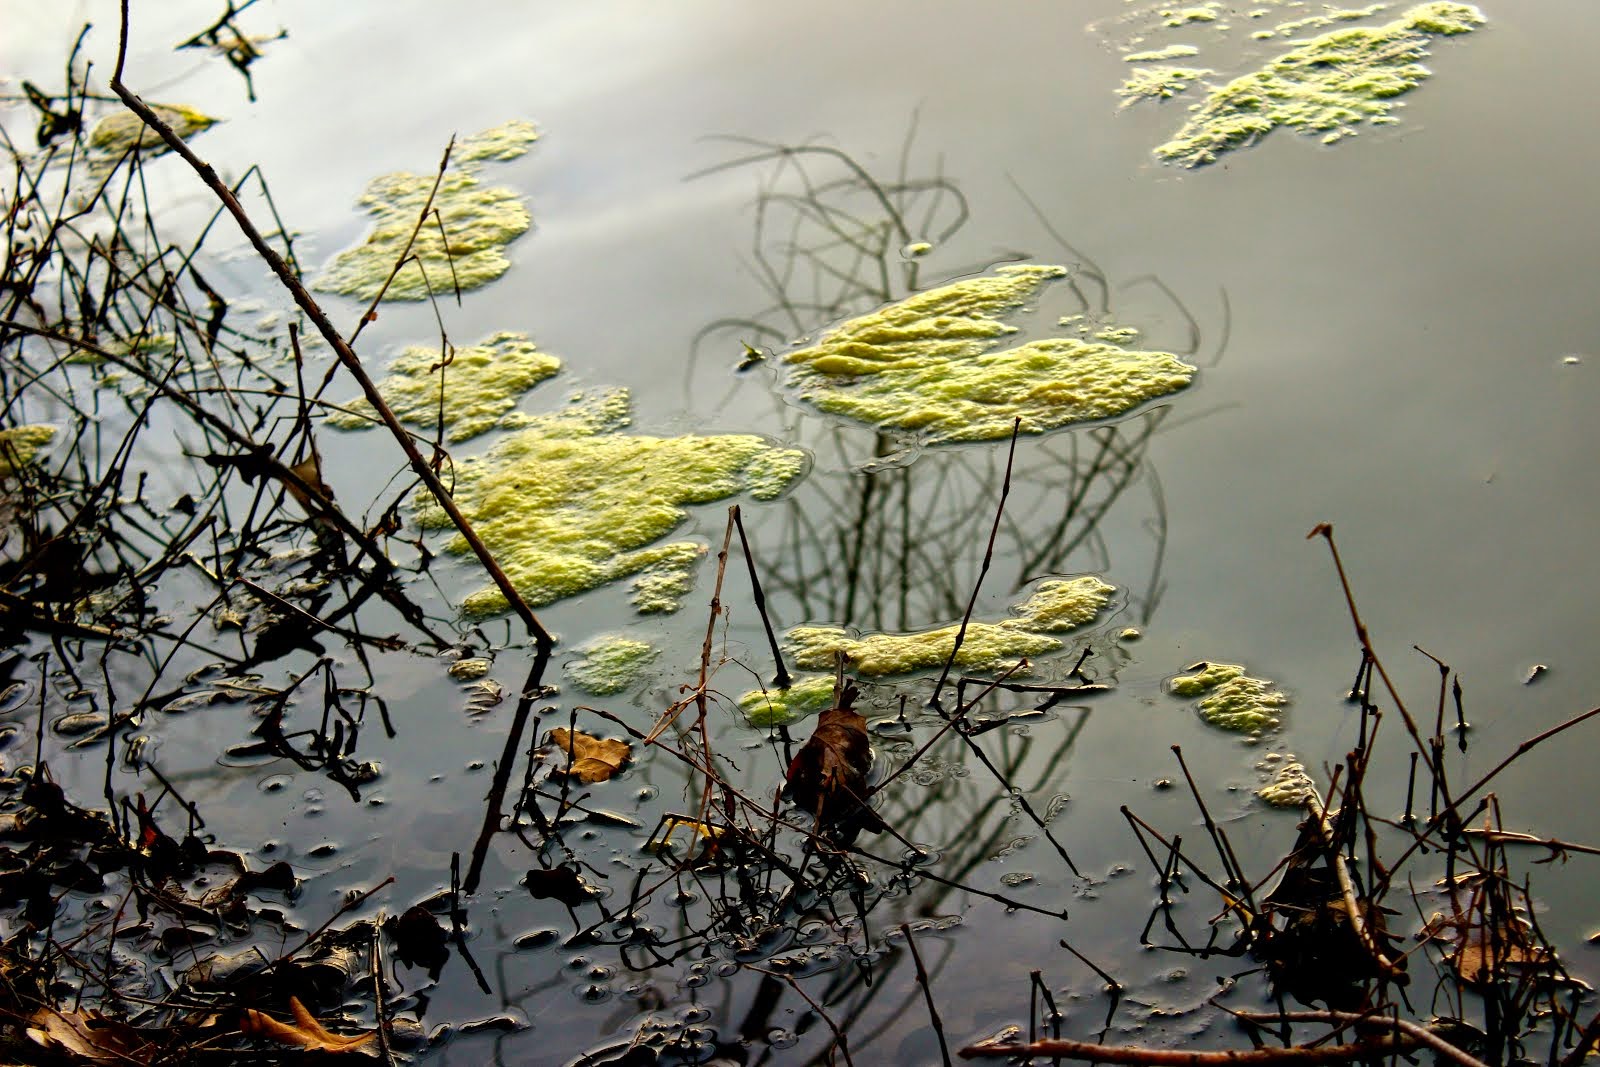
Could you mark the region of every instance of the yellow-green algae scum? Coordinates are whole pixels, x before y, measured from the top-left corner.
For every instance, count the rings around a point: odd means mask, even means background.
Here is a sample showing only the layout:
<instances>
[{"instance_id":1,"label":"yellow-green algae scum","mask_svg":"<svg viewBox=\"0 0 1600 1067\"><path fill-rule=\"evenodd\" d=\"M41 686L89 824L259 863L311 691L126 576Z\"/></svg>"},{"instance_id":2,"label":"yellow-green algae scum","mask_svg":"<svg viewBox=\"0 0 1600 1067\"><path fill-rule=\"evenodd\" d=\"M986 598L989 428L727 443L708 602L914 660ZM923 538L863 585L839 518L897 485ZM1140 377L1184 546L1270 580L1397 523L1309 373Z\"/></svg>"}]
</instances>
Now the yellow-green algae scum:
<instances>
[{"instance_id":1,"label":"yellow-green algae scum","mask_svg":"<svg viewBox=\"0 0 1600 1067\"><path fill-rule=\"evenodd\" d=\"M1395 98L1417 87L1432 74L1421 62L1433 37L1466 34L1487 21L1477 6L1435 1L1410 8L1397 20L1375 27L1347 27L1317 37L1282 55L1263 69L1238 78L1210 93L1172 140L1154 150L1161 159L1190 167L1211 163L1227 151L1253 143L1280 126L1292 127L1332 143L1354 133L1359 123L1394 124Z\"/></svg>"},{"instance_id":2,"label":"yellow-green algae scum","mask_svg":"<svg viewBox=\"0 0 1600 1067\"><path fill-rule=\"evenodd\" d=\"M966 671L997 671L1024 659L1061 651L1066 644L1057 636L1093 621L1108 604L1116 588L1093 576L1044 581L1022 602L1014 606L1012 616L998 622L970 621L953 663ZM961 625L950 625L905 634L870 633L855 637L843 628L830 626L798 627L787 632L786 643L795 665L807 671L832 671L838 654L848 657L847 669L858 678L881 678L940 668L950 659ZM740 704L753 725L778 725L826 708L832 693L832 674L819 674L797 680L788 690L753 691L740 697Z\"/></svg>"},{"instance_id":3,"label":"yellow-green algae scum","mask_svg":"<svg viewBox=\"0 0 1600 1067\"><path fill-rule=\"evenodd\" d=\"M1198 698L1198 710L1205 721L1220 728L1256 735L1279 727L1281 710L1289 704L1288 696L1276 689L1270 680L1250 677L1242 665L1218 663L1200 663L1189 669L1194 673L1174 677L1170 684L1172 694L1185 698Z\"/></svg>"},{"instance_id":4,"label":"yellow-green algae scum","mask_svg":"<svg viewBox=\"0 0 1600 1067\"><path fill-rule=\"evenodd\" d=\"M42 423L0 430L0 478L11 475L24 466L32 462L40 450L50 444L57 431L56 427Z\"/></svg>"},{"instance_id":5,"label":"yellow-green algae scum","mask_svg":"<svg viewBox=\"0 0 1600 1067\"><path fill-rule=\"evenodd\" d=\"M659 650L649 643L615 634L609 634L594 638L579 648L580 658L567 665L565 674L580 691L596 696L612 696L629 690L639 682L645 670L659 654Z\"/></svg>"},{"instance_id":6,"label":"yellow-green algae scum","mask_svg":"<svg viewBox=\"0 0 1600 1067\"><path fill-rule=\"evenodd\" d=\"M692 569L704 550L697 542L664 540L687 519L687 506L714 502L746 492L760 501L776 498L804 472L807 460L803 452L777 447L754 435L690 435L659 437L624 433L631 417L628 393L618 390L589 399L577 398L567 410L528 418L527 426L501 439L485 455L459 461L454 498L522 596L534 607L634 576L633 604L644 613L674 611L691 585ZM471 616L495 615L509 606L492 585L467 596L462 611ZM426 528L448 528L450 519L429 497L417 498L418 522ZM463 555L469 548L459 535L446 544L450 551Z\"/></svg>"},{"instance_id":7,"label":"yellow-green algae scum","mask_svg":"<svg viewBox=\"0 0 1600 1067\"><path fill-rule=\"evenodd\" d=\"M1079 422L1115 416L1188 385L1196 369L1167 352L1132 350L1116 343L1073 336L1049 337L1003 348L1000 340L1018 331L999 317L1025 306L1046 284L1069 273L1061 266L1021 264L919 293L827 331L817 343L783 357L801 397L824 412L853 419L883 430L919 433L928 444L1009 438L1017 417L1024 433L1037 434Z\"/></svg>"},{"instance_id":8,"label":"yellow-green algae scum","mask_svg":"<svg viewBox=\"0 0 1600 1067\"><path fill-rule=\"evenodd\" d=\"M561 370L561 360L538 350L525 333L501 332L476 345L455 349L445 367L438 350L424 347L409 347L390 365L388 374L378 383L379 392L401 421L430 428L439 423L441 411L449 440L459 442L496 428L508 429L524 425L528 418L515 410L520 395ZM345 402L345 410L331 414L327 422L341 429L366 429L376 424L376 413L365 397Z\"/></svg>"},{"instance_id":9,"label":"yellow-green algae scum","mask_svg":"<svg viewBox=\"0 0 1600 1067\"><path fill-rule=\"evenodd\" d=\"M483 186L477 174L483 163L508 160L524 154L539 135L531 123L516 121L470 136L457 145L433 199L448 240L448 253L439 232L439 223L430 218L417 235L411 251L418 261L407 263L387 289L385 300L420 300L432 293L474 289L498 278L511 266L502 249L529 229L532 220L520 196L508 189ZM379 293L413 232L437 175L400 172L374 178L358 201L374 218L374 228L361 244L338 254L314 284L317 289L370 300Z\"/></svg>"}]
</instances>

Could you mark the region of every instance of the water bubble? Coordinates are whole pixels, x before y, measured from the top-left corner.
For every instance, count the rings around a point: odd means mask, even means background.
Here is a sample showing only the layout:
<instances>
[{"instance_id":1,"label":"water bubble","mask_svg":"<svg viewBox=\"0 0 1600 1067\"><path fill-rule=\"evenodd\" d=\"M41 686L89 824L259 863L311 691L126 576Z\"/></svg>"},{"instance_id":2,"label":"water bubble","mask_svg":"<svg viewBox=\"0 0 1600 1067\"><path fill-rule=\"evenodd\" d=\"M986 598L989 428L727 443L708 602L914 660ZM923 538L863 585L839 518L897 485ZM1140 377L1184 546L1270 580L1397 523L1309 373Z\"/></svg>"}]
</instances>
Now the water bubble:
<instances>
[{"instance_id":1,"label":"water bubble","mask_svg":"<svg viewBox=\"0 0 1600 1067\"><path fill-rule=\"evenodd\" d=\"M780 1028L774 1028L767 1033L767 1042L771 1047L779 1049L791 1048L798 1043L799 1037L795 1032Z\"/></svg>"},{"instance_id":2,"label":"water bubble","mask_svg":"<svg viewBox=\"0 0 1600 1067\"><path fill-rule=\"evenodd\" d=\"M259 784L260 790L268 794L280 792L286 788L292 781L292 776L284 774L267 776Z\"/></svg>"}]
</instances>

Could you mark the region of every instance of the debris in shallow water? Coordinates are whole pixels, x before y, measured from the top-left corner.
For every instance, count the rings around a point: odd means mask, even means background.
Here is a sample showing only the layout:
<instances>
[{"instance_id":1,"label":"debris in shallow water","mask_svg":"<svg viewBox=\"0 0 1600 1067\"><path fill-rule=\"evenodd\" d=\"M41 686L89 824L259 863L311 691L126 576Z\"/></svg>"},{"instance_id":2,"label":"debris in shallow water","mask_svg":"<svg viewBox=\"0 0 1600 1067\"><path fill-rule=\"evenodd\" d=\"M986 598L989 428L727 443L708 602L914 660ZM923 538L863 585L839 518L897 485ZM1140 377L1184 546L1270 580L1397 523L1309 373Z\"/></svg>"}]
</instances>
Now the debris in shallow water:
<instances>
[{"instance_id":1,"label":"debris in shallow water","mask_svg":"<svg viewBox=\"0 0 1600 1067\"><path fill-rule=\"evenodd\" d=\"M1255 733L1276 728L1280 725L1279 710L1288 704L1288 696L1272 688L1270 680L1249 677L1241 665L1200 662L1187 669L1195 673L1174 677L1169 685L1174 695L1187 698L1199 697L1198 708L1206 722L1224 729Z\"/></svg>"},{"instance_id":2,"label":"debris in shallow water","mask_svg":"<svg viewBox=\"0 0 1600 1067\"><path fill-rule=\"evenodd\" d=\"M631 406L626 391L615 391L573 404L564 411L530 418L527 427L501 438L486 455L458 461L455 499L529 605L536 607L638 574L634 603L643 611L674 611L703 549L697 543L663 541L688 518L686 508L747 492L761 501L776 498L805 471L805 453L777 447L754 435L686 435L666 437L627 434ZM503 595L491 585L469 595L462 605L467 615L484 616L508 610ZM430 497L417 497L417 522L427 529L452 528L449 519ZM457 535L446 544L449 552L467 554L467 543Z\"/></svg>"},{"instance_id":3,"label":"debris in shallow water","mask_svg":"<svg viewBox=\"0 0 1600 1067\"><path fill-rule=\"evenodd\" d=\"M592 640L578 649L582 658L568 664L566 670L574 685L582 691L595 696L610 696L623 692L635 685L641 673L660 654L652 644L616 635L605 635Z\"/></svg>"},{"instance_id":4,"label":"debris in shallow water","mask_svg":"<svg viewBox=\"0 0 1600 1067\"><path fill-rule=\"evenodd\" d=\"M377 384L383 398L401 421L420 426L433 426L441 416L441 378L443 386L443 420L449 440L460 442L497 427L506 427L521 394L561 371L561 360L538 350L525 333L501 332L476 345L454 349L447 366L438 350L414 345L390 364L389 373ZM330 414L329 424L349 431L377 426L377 414L365 397L346 401L345 410Z\"/></svg>"},{"instance_id":5,"label":"debris in shallow water","mask_svg":"<svg viewBox=\"0 0 1600 1067\"><path fill-rule=\"evenodd\" d=\"M1041 433L1075 423L1120 415L1145 402L1188 386L1196 369L1169 353L1126 349L1116 344L1073 337L1048 337L1005 348L995 347L1016 329L999 318L1023 306L1047 284L1069 273L1061 266L1019 264L922 292L828 330L816 344L786 354L783 360L801 397L821 410L887 430L920 434L929 444L1009 438L1017 417L1024 433Z\"/></svg>"},{"instance_id":6,"label":"debris in shallow water","mask_svg":"<svg viewBox=\"0 0 1600 1067\"><path fill-rule=\"evenodd\" d=\"M1251 144L1281 125L1320 135L1327 144L1354 133L1359 123L1393 123L1394 98L1418 86L1432 74L1422 63L1432 36L1452 36L1470 32L1487 21L1475 6L1441 1L1413 7L1396 20L1380 26L1343 28L1310 40L1268 64L1264 69L1233 80L1210 94L1173 139L1155 150L1158 157L1190 168L1210 163L1229 150Z\"/></svg>"}]
</instances>

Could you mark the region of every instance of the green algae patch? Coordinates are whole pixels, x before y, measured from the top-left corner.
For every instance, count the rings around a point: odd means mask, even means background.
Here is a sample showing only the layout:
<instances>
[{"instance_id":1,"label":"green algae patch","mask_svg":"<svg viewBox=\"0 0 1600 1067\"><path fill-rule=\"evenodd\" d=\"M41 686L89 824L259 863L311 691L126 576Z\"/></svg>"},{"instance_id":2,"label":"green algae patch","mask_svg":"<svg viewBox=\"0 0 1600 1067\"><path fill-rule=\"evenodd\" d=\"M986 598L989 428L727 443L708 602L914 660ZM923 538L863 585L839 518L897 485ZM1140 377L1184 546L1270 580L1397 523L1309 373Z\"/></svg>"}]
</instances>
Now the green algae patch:
<instances>
[{"instance_id":1,"label":"green algae patch","mask_svg":"<svg viewBox=\"0 0 1600 1067\"><path fill-rule=\"evenodd\" d=\"M1288 704L1288 696L1274 688L1272 681L1250 677L1242 665L1215 663L1199 663L1189 669L1194 673L1174 677L1169 685L1173 694L1185 698L1199 698L1197 707L1205 721L1220 728L1247 733L1258 733L1280 726L1280 710Z\"/></svg>"},{"instance_id":2,"label":"green algae patch","mask_svg":"<svg viewBox=\"0 0 1600 1067\"><path fill-rule=\"evenodd\" d=\"M457 659L448 667L447 672L451 678L463 681L472 681L485 677L492 665L489 659L480 657Z\"/></svg>"},{"instance_id":3,"label":"green algae patch","mask_svg":"<svg viewBox=\"0 0 1600 1067\"><path fill-rule=\"evenodd\" d=\"M33 461L41 449L49 445L57 433L57 428L51 425L33 424L0 430L0 477L9 476Z\"/></svg>"},{"instance_id":4,"label":"green algae patch","mask_svg":"<svg viewBox=\"0 0 1600 1067\"><path fill-rule=\"evenodd\" d=\"M1142 100L1167 100L1188 90L1194 82L1212 73L1211 69L1168 66L1135 68L1117 92L1123 99L1122 107L1128 107Z\"/></svg>"},{"instance_id":5,"label":"green algae patch","mask_svg":"<svg viewBox=\"0 0 1600 1067\"><path fill-rule=\"evenodd\" d=\"M1255 794L1268 804L1275 807L1304 807L1308 802L1318 799L1316 785L1300 762L1291 759L1278 769L1272 780Z\"/></svg>"},{"instance_id":6,"label":"green algae patch","mask_svg":"<svg viewBox=\"0 0 1600 1067\"><path fill-rule=\"evenodd\" d=\"M485 130L465 138L458 144L452 158L459 163L498 162L510 160L524 155L539 136L534 124L525 120L513 120L502 125Z\"/></svg>"},{"instance_id":7,"label":"green algae patch","mask_svg":"<svg viewBox=\"0 0 1600 1067\"><path fill-rule=\"evenodd\" d=\"M1286 37L1305 30L1333 26L1340 23L1369 18L1388 9L1390 5L1386 3L1375 3L1367 7L1328 11L1323 14L1304 17L1287 21L1279 24L1269 31L1259 31L1251 36L1257 39L1267 39L1275 36Z\"/></svg>"},{"instance_id":8,"label":"green algae patch","mask_svg":"<svg viewBox=\"0 0 1600 1067\"><path fill-rule=\"evenodd\" d=\"M168 145L133 112L125 110L101 118L90 131L88 145L92 151L107 156L120 157L136 149L147 155L158 155L169 151ZM151 109L184 141L221 121L184 105L155 104Z\"/></svg>"},{"instance_id":9,"label":"green algae patch","mask_svg":"<svg viewBox=\"0 0 1600 1067\"><path fill-rule=\"evenodd\" d=\"M639 575L663 601L651 605L654 610L674 610L678 605L662 588L674 579L684 591L703 548L694 542L665 540L688 518L686 508L747 493L758 499L773 499L805 471L805 454L777 447L753 434L649 436L624 433L630 419L629 394L620 390L577 401L560 412L530 417L525 427L503 437L486 454L457 462L455 499L522 596L535 607ZM492 585L468 595L462 607L466 615L482 617L508 610L504 596ZM415 499L419 525L432 529L450 528L449 519L430 497ZM445 545L453 554L469 553L459 534Z\"/></svg>"},{"instance_id":10,"label":"green algae patch","mask_svg":"<svg viewBox=\"0 0 1600 1067\"><path fill-rule=\"evenodd\" d=\"M540 351L525 334L505 332L494 335L477 345L456 349L445 367L436 349L409 346L390 366L388 375L377 384L380 394L402 422L433 427L442 413L449 441L463 441L497 427L506 427L521 395L561 369L560 359ZM346 402L345 410L329 415L328 423L342 429L366 429L376 424L377 414L365 397Z\"/></svg>"},{"instance_id":11,"label":"green algae patch","mask_svg":"<svg viewBox=\"0 0 1600 1067\"><path fill-rule=\"evenodd\" d=\"M1194 23L1214 22L1220 17L1222 5L1214 0L1203 4L1180 8L1170 8L1161 10L1160 14L1166 26L1172 28L1180 27Z\"/></svg>"},{"instance_id":12,"label":"green algae patch","mask_svg":"<svg viewBox=\"0 0 1600 1067\"><path fill-rule=\"evenodd\" d=\"M863 422L882 430L918 434L929 444L1009 438L1014 420L1020 418L1022 433L1041 433L1075 423L1119 415L1144 402L1188 386L1196 369L1169 353L1142 351L1082 337L1049 337L1010 347L996 347L1017 329L1000 318L1026 305L1045 285L1068 274L1061 266L1020 264L927 290L831 329L815 344L784 356L790 379L802 398L824 412Z\"/></svg>"},{"instance_id":13,"label":"green algae patch","mask_svg":"<svg viewBox=\"0 0 1600 1067\"><path fill-rule=\"evenodd\" d=\"M788 689L774 688L749 692L739 698L739 706L752 726L762 727L787 725L832 707L834 693L835 679L831 674L816 674L796 678Z\"/></svg>"},{"instance_id":14,"label":"green algae patch","mask_svg":"<svg viewBox=\"0 0 1600 1067\"><path fill-rule=\"evenodd\" d=\"M1358 125L1394 123L1395 98L1419 86L1432 73L1421 63L1434 36L1453 36L1470 32L1487 21L1478 8L1464 3L1436 2L1415 6L1394 21L1375 27L1348 27L1311 39L1269 63L1264 69L1235 79L1213 91L1172 139L1155 150L1158 157L1190 168L1213 162L1225 152L1251 144L1280 126L1290 127L1332 143L1356 132Z\"/></svg>"},{"instance_id":15,"label":"green algae patch","mask_svg":"<svg viewBox=\"0 0 1600 1067\"><path fill-rule=\"evenodd\" d=\"M338 254L314 284L317 289L370 300L383 290L389 300L421 300L434 293L475 289L500 277L511 266L503 248L530 228L531 218L521 198L513 190L484 186L476 175L482 163L510 159L525 153L538 134L530 122L513 122L464 138L444 176L399 172L374 178L358 202L374 219L374 228L361 244ZM432 203L440 218L423 225L410 249L414 258L403 267L385 292L383 287L412 234L437 177L440 183ZM440 232L440 221L448 241L448 250Z\"/></svg>"},{"instance_id":16,"label":"green algae patch","mask_svg":"<svg viewBox=\"0 0 1600 1067\"><path fill-rule=\"evenodd\" d=\"M1199 54L1200 48L1191 45L1179 44L1173 44L1160 49L1131 53L1123 57L1125 62L1133 63L1140 62L1160 62L1172 59L1193 57Z\"/></svg>"},{"instance_id":17,"label":"green algae patch","mask_svg":"<svg viewBox=\"0 0 1600 1067\"><path fill-rule=\"evenodd\" d=\"M1115 588L1093 576L1046 582L1014 609L1014 616L999 622L971 621L953 663L966 670L990 671L1006 667L1025 657L1035 657L1061 651L1065 643L1053 635L1090 623L1108 604ZM850 670L859 677L875 678L940 668L950 659L961 626L955 624L903 634L871 633L854 636L844 628L831 626L803 626L789 630L786 639L797 666L807 670L832 670L838 653L848 657Z\"/></svg>"},{"instance_id":18,"label":"green algae patch","mask_svg":"<svg viewBox=\"0 0 1600 1067\"><path fill-rule=\"evenodd\" d=\"M567 675L579 690L594 696L613 696L634 687L643 673L659 654L659 650L649 643L617 635L606 635L588 642L577 650L582 657L566 666Z\"/></svg>"}]
</instances>

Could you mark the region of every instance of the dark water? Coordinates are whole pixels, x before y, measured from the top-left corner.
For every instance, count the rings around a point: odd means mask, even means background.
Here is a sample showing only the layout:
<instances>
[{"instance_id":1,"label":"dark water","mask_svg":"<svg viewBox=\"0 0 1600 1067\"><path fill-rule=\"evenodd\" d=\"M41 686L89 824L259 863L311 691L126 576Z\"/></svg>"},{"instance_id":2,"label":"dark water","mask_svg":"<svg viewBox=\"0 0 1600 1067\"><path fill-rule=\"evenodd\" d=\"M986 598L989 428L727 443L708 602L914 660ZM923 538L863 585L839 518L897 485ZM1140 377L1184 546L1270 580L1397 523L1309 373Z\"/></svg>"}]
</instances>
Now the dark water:
<instances>
[{"instance_id":1,"label":"dark water","mask_svg":"<svg viewBox=\"0 0 1600 1067\"><path fill-rule=\"evenodd\" d=\"M1460 668L1475 734L1461 773L1473 777L1521 739L1591 706L1600 687L1590 651L1596 572L1600 307L1593 295L1596 70L1589 51L1600 13L1582 0L1485 4L1487 29L1434 47L1432 80L1405 99L1400 124L1327 148L1283 130L1198 172L1160 166L1149 152L1181 123L1181 103L1117 110L1118 31L1088 29L1130 6L1101 3L770 5L271 4L251 13L291 32L253 68L260 103L247 105L235 73L168 46L214 14L207 5L137 5L129 83L151 99L190 103L229 119L195 144L225 174L259 163L312 264L364 233L351 201L374 174L433 166L450 135L531 117L544 138L493 178L525 194L535 220L503 280L443 310L456 341L523 329L569 369L527 402L540 410L574 387L629 386L641 431L755 431L814 450L814 475L784 502L748 509L777 620L917 628L958 618L982 553L1004 446L940 449L874 474L873 539L927 550L925 561L843 582L874 438L784 403L765 369L737 377L738 331L694 339L709 322L754 316L770 303L749 266L761 166L686 178L746 151L720 137L833 144L876 172L944 176L968 198L971 219L920 263L928 283L1018 256L1099 266L1119 316L1177 349L1191 327L1163 285L1192 316L1202 370L1195 387L1116 426L1022 442L1011 516L977 614L998 616L1019 581L1046 572L1098 572L1125 591L1117 620L1144 632L1138 644L1103 643L1096 667L1117 691L1002 735L994 746L1035 806L1071 795L1051 826L1089 879L1076 878L983 769L959 758L906 791L906 836L946 851L967 884L1073 914L1068 924L927 883L871 920L873 937L909 918L935 921L920 937L949 1033L962 1041L1026 1019L1027 971L1040 967L1086 1033L1105 1011L1093 972L1050 946L1063 936L1134 988L1117 1027L1189 1034L1209 1017L1148 1021L1148 1006L1185 1010L1212 992L1207 966L1136 950L1151 878L1117 811L1125 803L1157 824L1197 833L1191 801L1151 787L1176 771L1168 745L1182 744L1239 844L1255 859L1285 848L1295 821L1252 800L1258 751L1203 726L1160 682L1196 659L1244 662L1295 698L1273 747L1317 767L1339 761L1356 739L1345 695L1358 653L1324 546L1304 539L1315 522L1333 521L1365 616L1403 688L1430 707L1437 673L1413 642ZM374 903L396 911L445 885L450 856L471 844L508 710L471 720L439 661L389 655L374 687L395 716L398 739L367 739L385 774L357 805L330 783L290 767L215 760L248 729L242 710L170 718L153 728L154 750L224 840L245 847L275 841L308 881L301 912L327 914L347 888L398 878ZM510 1011L533 1027L505 1037L463 1036L434 1054L439 1062L560 1062L634 1029L650 981L676 1008L698 998L727 1037L756 997L754 975L683 986L686 970L631 976L601 950L513 949L517 935L570 922L514 884L531 860L502 834L474 909L474 946L492 981L486 997L458 974L435 995L430 1023ZM639 623L614 589L541 611L566 648L623 625L665 647L652 683L615 709L643 727L696 668L711 574L705 569L680 615ZM888 943L871 990L838 979L859 1062L926 1062L937 1056L905 955ZM1538 751L1503 778L1508 818L1544 835L1593 839L1587 735ZM109 70L114 12L108 4L5 4L5 73L54 69L82 19L101 74ZM643 760L603 798L644 823L685 804L679 770ZM1588 929L1584 868L1541 870L1546 932L1572 946ZM339 498L360 500L369 464L398 465L377 435L324 441ZM367 330L361 351L373 361L436 333L427 307L393 305ZM731 720L722 736L754 788L772 788L779 764ZM1080 487L1106 506L1076 544L1040 555ZM156 173L177 224L210 206L187 172L169 160ZM230 294L288 306L243 254L214 265ZM627 875L644 834L604 828L586 843L593 862ZM752 610L735 594L730 656L768 672ZM1125 480L1084 471L1108 439L1129 459ZM523 648L500 650L494 676L513 689L527 669ZM710 544L722 533L714 506L693 518L692 534ZM772 1025L794 1026L805 1004L785 990ZM1400 808L1404 764L1383 765ZM722 688L742 693L750 675L730 666ZM1576 948L1568 965L1593 977L1594 962ZM353 322L356 305L332 298L337 319ZM452 563L441 580L477 584Z\"/></svg>"}]
</instances>

